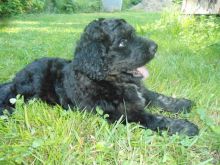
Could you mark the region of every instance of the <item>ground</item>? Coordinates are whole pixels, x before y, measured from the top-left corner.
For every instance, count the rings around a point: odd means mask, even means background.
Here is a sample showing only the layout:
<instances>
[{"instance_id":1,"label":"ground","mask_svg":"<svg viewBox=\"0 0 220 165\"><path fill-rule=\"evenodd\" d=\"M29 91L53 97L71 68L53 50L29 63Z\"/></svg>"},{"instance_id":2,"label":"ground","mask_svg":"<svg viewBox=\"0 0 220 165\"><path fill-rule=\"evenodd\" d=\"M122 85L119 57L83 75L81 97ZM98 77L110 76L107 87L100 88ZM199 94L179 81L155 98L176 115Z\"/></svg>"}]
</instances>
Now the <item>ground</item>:
<instances>
[{"instance_id":1,"label":"ground","mask_svg":"<svg viewBox=\"0 0 220 165\"><path fill-rule=\"evenodd\" d=\"M149 37L157 42L159 46L157 57L147 66L150 72L150 77L144 82L148 87L161 93L178 97L184 97L194 100L196 105L190 114L172 114L161 112L165 115L176 118L186 118L199 126L200 134L193 138L184 137L176 135L168 136L165 131L161 136L152 131L142 129L136 124L128 124L124 127L120 122L110 125L102 118L97 115L76 111L63 111L60 106L51 107L37 100L33 100L26 104L19 98L16 112L12 117L2 116L0 120L0 164L92 164L180 164L218 164L220 159L219 125L220 121L220 86L219 39L220 35L219 18L211 17L205 18L183 17L177 14L167 13L162 14L135 12L125 12L108 14L100 13L64 15L48 15L44 14L34 15L22 15L3 20L0 24L0 82L10 81L17 71L35 59L43 57L60 57L69 59L73 58L73 49L84 27L92 20L99 17L118 17L123 18L136 27L138 33L143 36ZM160 109L151 108L149 112L160 113ZM100 114L102 110L97 110Z\"/></svg>"}]
</instances>

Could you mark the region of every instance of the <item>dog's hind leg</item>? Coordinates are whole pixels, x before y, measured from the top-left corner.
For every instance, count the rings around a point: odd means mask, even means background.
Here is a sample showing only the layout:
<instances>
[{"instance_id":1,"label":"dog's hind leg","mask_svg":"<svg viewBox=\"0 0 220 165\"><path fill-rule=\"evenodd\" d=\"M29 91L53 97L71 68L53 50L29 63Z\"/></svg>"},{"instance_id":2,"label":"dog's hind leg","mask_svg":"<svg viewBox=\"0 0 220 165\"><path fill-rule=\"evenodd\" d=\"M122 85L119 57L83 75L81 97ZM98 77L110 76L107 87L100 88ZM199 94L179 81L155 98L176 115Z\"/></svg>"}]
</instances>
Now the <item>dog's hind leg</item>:
<instances>
[{"instance_id":1,"label":"dog's hind leg","mask_svg":"<svg viewBox=\"0 0 220 165\"><path fill-rule=\"evenodd\" d=\"M14 88L14 84L11 82L8 83L0 84L0 115L3 115L3 110L8 110L9 113L12 113L15 106L11 99L16 97L16 93Z\"/></svg>"}]
</instances>

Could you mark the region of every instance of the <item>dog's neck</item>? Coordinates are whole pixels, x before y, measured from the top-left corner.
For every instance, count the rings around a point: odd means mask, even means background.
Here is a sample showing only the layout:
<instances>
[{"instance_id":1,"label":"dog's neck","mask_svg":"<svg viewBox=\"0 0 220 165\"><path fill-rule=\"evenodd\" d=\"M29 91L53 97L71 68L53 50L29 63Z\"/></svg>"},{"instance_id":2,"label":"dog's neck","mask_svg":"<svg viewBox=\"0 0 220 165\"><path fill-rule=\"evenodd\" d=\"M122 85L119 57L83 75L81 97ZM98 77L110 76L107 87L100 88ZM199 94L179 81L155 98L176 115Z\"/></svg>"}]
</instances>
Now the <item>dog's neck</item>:
<instances>
[{"instance_id":1,"label":"dog's neck","mask_svg":"<svg viewBox=\"0 0 220 165\"><path fill-rule=\"evenodd\" d=\"M108 75L105 80L106 81L114 83L125 83L134 84L138 85L142 83L141 82L142 78L138 77L134 77L131 75L124 73L119 73L121 74L112 75Z\"/></svg>"}]
</instances>

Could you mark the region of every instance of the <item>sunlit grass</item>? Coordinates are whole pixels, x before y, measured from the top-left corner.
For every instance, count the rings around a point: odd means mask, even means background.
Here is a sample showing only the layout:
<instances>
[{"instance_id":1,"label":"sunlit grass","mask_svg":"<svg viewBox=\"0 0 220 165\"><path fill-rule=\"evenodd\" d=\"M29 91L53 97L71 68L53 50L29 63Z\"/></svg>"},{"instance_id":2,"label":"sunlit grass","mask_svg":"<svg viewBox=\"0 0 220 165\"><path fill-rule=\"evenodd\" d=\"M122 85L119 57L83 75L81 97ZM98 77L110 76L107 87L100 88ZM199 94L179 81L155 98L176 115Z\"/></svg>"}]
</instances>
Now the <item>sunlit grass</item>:
<instances>
[{"instance_id":1,"label":"sunlit grass","mask_svg":"<svg viewBox=\"0 0 220 165\"><path fill-rule=\"evenodd\" d=\"M26 15L13 17L0 23L0 82L6 82L13 78L16 72L35 59L43 57L60 57L68 59L73 59L73 51L83 29L91 20L102 17L117 17L124 18L135 27L140 35L150 37L158 43L159 49L156 58L147 65L151 76L144 82L148 88L175 97L185 97L195 101L196 105L190 114L173 114L162 112L157 108L148 109L154 113L158 113L175 118L182 118L190 120L200 127L200 135L193 138L183 137L176 135L170 137L165 132L161 135L151 131L142 129L136 124L121 125L119 121L114 124L107 123L105 119L93 114L77 111L65 111L59 106L52 107L38 101L34 100L26 104L19 100L15 114L9 118L5 116L0 119L0 164L123 164L165 164L169 165L190 164L218 164L220 157L219 127L220 121L220 68L218 46L211 46L195 51L199 46L204 47L209 42L218 43L219 30L205 24L203 28L210 27L210 37L196 46L198 39L193 36L191 32L182 34L180 28L185 30L196 23L194 18L185 19L180 25L174 18L161 17L168 20L161 23L160 19L161 15L156 13L126 12L124 13L104 13L61 15L48 15L44 14L34 15ZM204 30L201 25L193 31L199 36Z\"/></svg>"},{"instance_id":2,"label":"sunlit grass","mask_svg":"<svg viewBox=\"0 0 220 165\"><path fill-rule=\"evenodd\" d=\"M15 24L28 25L37 25L41 23L37 21L12 21L14 22L10 24Z\"/></svg>"},{"instance_id":3,"label":"sunlit grass","mask_svg":"<svg viewBox=\"0 0 220 165\"><path fill-rule=\"evenodd\" d=\"M6 28L1 30L1 32L6 33L12 33L27 32L37 32L52 33L56 32L69 33L79 33L83 31L80 29L75 29L63 28L43 27L28 27L24 28L20 27L21 28Z\"/></svg>"}]
</instances>

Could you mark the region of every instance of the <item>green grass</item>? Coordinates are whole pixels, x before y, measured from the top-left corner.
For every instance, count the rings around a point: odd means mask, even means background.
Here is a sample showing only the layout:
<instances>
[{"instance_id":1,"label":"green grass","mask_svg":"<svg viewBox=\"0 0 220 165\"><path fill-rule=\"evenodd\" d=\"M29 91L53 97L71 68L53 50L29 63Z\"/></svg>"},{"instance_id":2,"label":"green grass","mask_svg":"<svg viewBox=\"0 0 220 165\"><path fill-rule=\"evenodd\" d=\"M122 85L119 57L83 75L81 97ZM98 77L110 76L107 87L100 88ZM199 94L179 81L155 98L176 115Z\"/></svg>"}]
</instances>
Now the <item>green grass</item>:
<instances>
[{"instance_id":1,"label":"green grass","mask_svg":"<svg viewBox=\"0 0 220 165\"><path fill-rule=\"evenodd\" d=\"M138 12L126 12L122 13L106 14L101 13L64 15L23 15L0 21L0 82L10 81L17 71L35 59L47 56L52 57L60 57L69 59L73 58L73 49L84 27L92 20L99 17L118 17L123 18L136 27L138 34L152 38L160 45L156 58L147 66L150 71L150 76L145 83L149 88L168 95L190 98L197 103L190 114L172 114L161 112L165 115L176 118L186 118L199 126L200 134L192 139L176 135L168 137L165 131L162 136L152 131L140 129L137 124L128 124L124 127L120 122L110 125L102 118L97 115L76 111L63 111L60 106L51 107L37 100L33 100L26 104L20 99L17 105L17 110L12 117L3 116L0 120L0 164L97 164L165 164L169 165L192 164L219 164L220 156L220 87L220 56L219 52L220 38L219 18L205 18L181 17L174 14L149 14ZM154 113L159 113L161 109L149 109Z\"/></svg>"}]
</instances>

